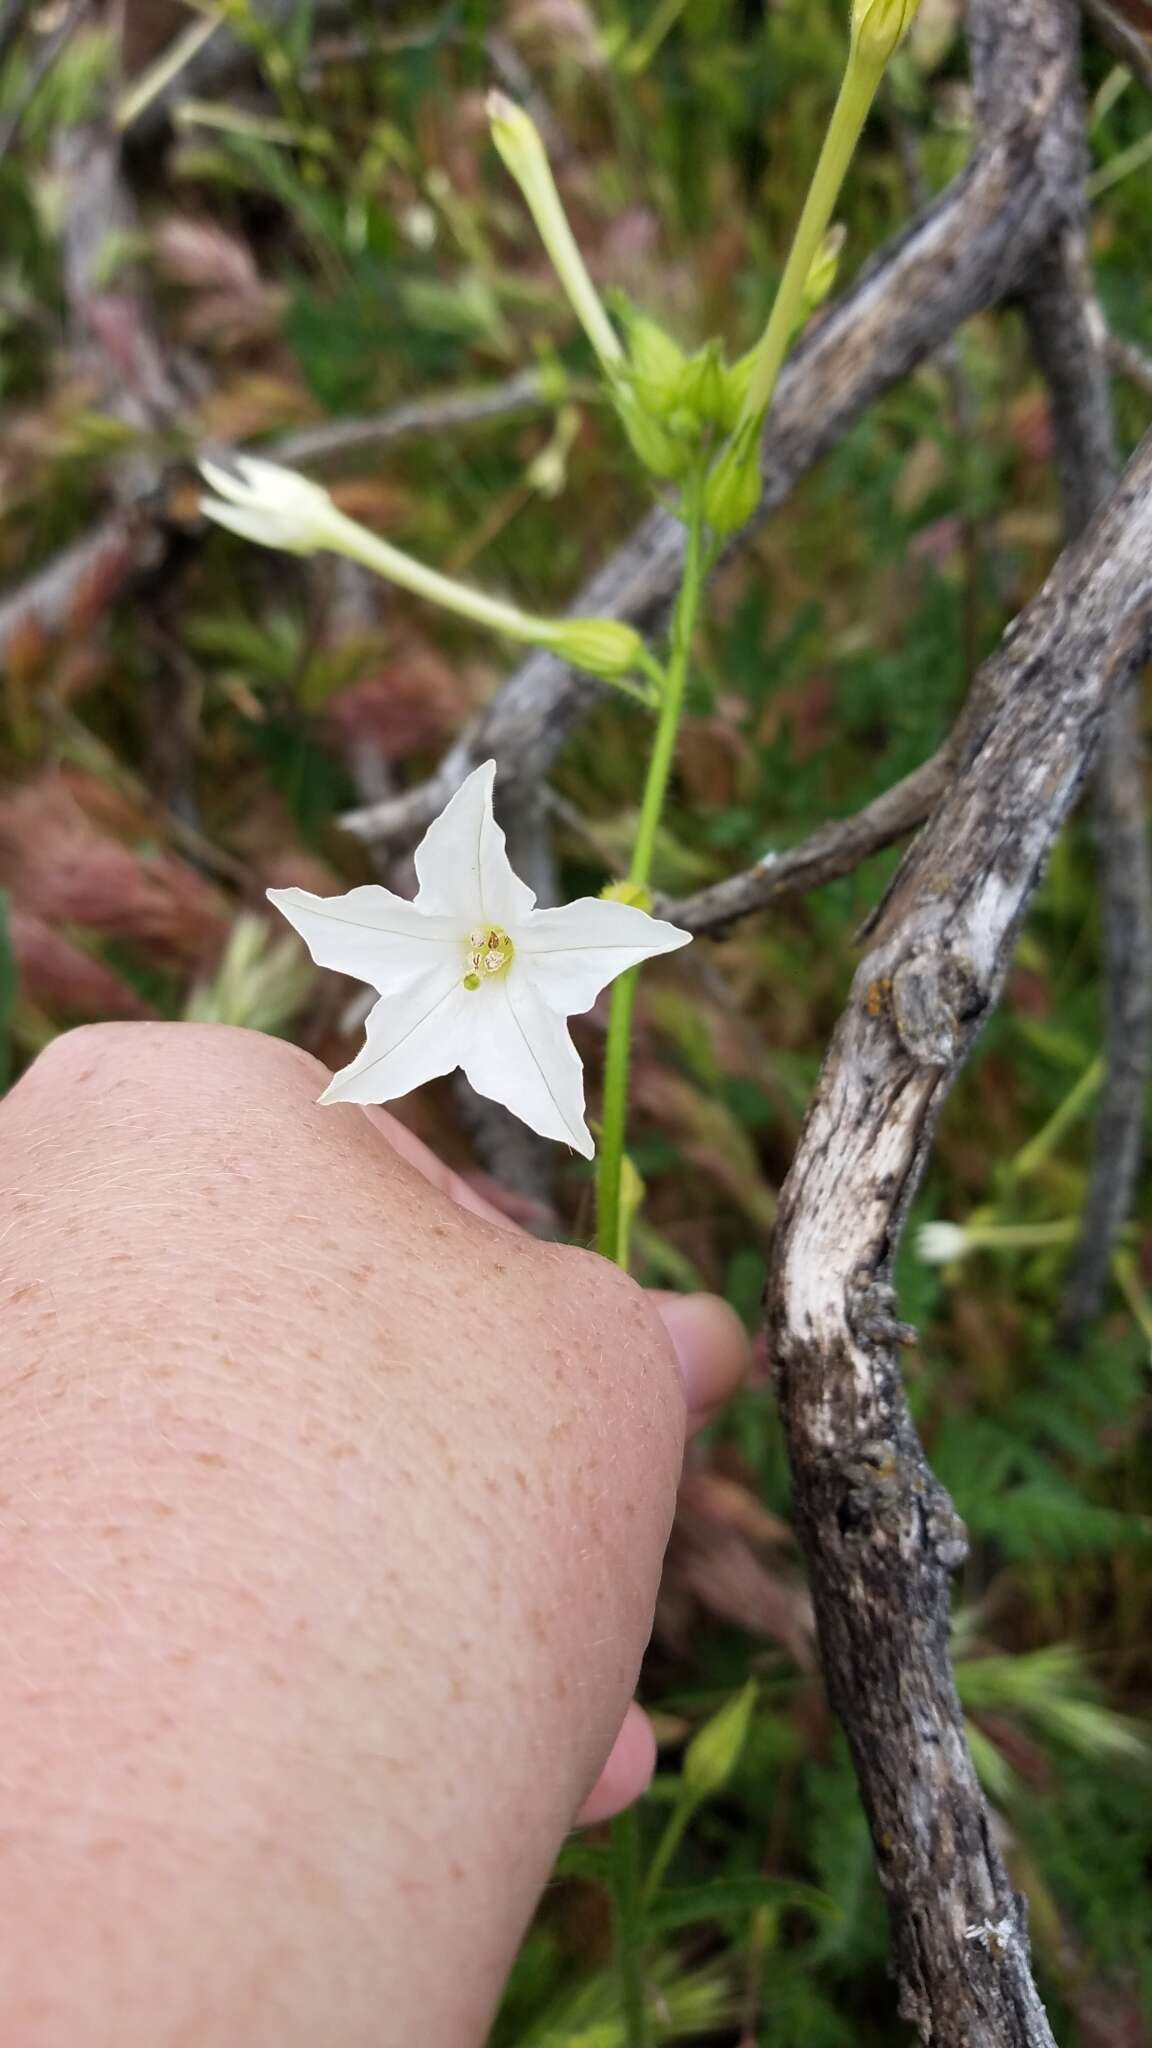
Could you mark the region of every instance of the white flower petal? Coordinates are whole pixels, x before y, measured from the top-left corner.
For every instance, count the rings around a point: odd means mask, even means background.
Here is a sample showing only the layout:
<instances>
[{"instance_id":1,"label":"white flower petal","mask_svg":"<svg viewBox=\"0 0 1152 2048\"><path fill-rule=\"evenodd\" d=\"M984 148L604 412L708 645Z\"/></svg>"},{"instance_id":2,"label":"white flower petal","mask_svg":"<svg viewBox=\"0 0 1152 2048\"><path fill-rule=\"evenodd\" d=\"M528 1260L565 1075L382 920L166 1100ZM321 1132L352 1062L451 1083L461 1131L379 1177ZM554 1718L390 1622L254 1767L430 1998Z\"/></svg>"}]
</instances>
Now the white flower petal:
<instances>
[{"instance_id":1,"label":"white flower petal","mask_svg":"<svg viewBox=\"0 0 1152 2048\"><path fill-rule=\"evenodd\" d=\"M651 957L676 950L690 942L691 935L635 907L595 898L583 898L561 907L534 912L517 937L517 959L527 968L538 994L549 1007L565 1016L588 1011L603 988L621 973Z\"/></svg>"},{"instance_id":2,"label":"white flower petal","mask_svg":"<svg viewBox=\"0 0 1152 2048\"><path fill-rule=\"evenodd\" d=\"M310 527L302 531L299 523L267 509L244 508L210 497L200 499L200 512L218 525L250 541L279 550L303 555L315 552L321 544Z\"/></svg>"},{"instance_id":3,"label":"white flower petal","mask_svg":"<svg viewBox=\"0 0 1152 2048\"><path fill-rule=\"evenodd\" d=\"M381 998L367 1018L365 1047L351 1064L337 1073L319 1100L323 1103L344 1101L376 1104L402 1097L426 1081L448 1073L462 1062L466 1043L465 1007L469 998L455 966L441 965L416 979L405 991Z\"/></svg>"},{"instance_id":4,"label":"white flower petal","mask_svg":"<svg viewBox=\"0 0 1152 2048\"><path fill-rule=\"evenodd\" d=\"M327 899L298 888L267 891L268 898L302 937L317 965L353 976L388 996L411 986L434 967L451 968L457 980L462 979L464 934L455 920L425 915L412 904L380 886L368 884Z\"/></svg>"},{"instance_id":5,"label":"white flower petal","mask_svg":"<svg viewBox=\"0 0 1152 2048\"><path fill-rule=\"evenodd\" d=\"M295 522L322 518L332 513L331 494L322 486L292 470L259 457L230 452L226 463L203 458L198 466L205 480L217 495L239 506L276 513Z\"/></svg>"},{"instance_id":6,"label":"white flower petal","mask_svg":"<svg viewBox=\"0 0 1152 2048\"><path fill-rule=\"evenodd\" d=\"M507 858L504 833L494 818L491 799L496 765L491 760L472 772L429 828L415 854L419 907L432 913L456 916L465 931L480 923L490 923L511 931L533 911L536 895L515 874Z\"/></svg>"},{"instance_id":7,"label":"white flower petal","mask_svg":"<svg viewBox=\"0 0 1152 2048\"><path fill-rule=\"evenodd\" d=\"M538 1134L568 1144L589 1159L595 1150L585 1119L584 1068L563 1022L540 1000L529 977L517 972L515 960L508 973L473 995L474 1011L463 1018L467 1037L461 1061L470 1084L480 1093L503 1105Z\"/></svg>"}]
</instances>

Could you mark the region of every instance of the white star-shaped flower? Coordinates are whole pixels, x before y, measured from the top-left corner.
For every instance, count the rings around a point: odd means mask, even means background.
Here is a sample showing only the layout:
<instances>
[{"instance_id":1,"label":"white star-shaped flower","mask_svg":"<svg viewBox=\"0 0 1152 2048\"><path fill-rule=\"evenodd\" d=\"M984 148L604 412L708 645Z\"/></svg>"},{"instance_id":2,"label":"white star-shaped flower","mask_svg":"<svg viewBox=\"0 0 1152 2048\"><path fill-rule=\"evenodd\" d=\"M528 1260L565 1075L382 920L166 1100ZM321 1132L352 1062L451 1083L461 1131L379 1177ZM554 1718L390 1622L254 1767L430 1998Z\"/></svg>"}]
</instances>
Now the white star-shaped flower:
<instances>
[{"instance_id":1,"label":"white star-shaped flower","mask_svg":"<svg viewBox=\"0 0 1152 2048\"><path fill-rule=\"evenodd\" d=\"M302 936L317 964L356 977L376 989L380 998L367 1018L365 1047L354 1061L335 1076L320 1100L381 1104L460 1067L476 1091L504 1105L534 1130L591 1157L595 1148L585 1120L583 1068L566 1026L568 1017L589 1010L603 988L624 971L687 944L692 936L628 904L589 897L543 911L512 868L491 806L496 764L489 762L474 770L429 829L415 855L419 892L411 903L374 884L357 887L342 896L323 898L300 889L270 890L269 898Z\"/></svg>"}]
</instances>

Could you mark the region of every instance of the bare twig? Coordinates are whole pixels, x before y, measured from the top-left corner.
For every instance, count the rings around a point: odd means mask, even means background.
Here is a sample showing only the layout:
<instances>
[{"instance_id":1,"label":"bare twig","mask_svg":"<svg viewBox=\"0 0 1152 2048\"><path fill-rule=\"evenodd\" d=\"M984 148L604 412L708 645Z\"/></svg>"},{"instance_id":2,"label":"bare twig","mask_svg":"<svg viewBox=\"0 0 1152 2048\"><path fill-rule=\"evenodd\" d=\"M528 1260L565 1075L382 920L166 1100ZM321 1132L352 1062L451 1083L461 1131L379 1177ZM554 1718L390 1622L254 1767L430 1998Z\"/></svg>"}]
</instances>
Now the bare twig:
<instances>
[{"instance_id":1,"label":"bare twig","mask_svg":"<svg viewBox=\"0 0 1152 2048\"><path fill-rule=\"evenodd\" d=\"M536 369L519 373L502 383L475 387L404 402L379 415L329 421L290 432L269 444L266 452L284 464L321 464L335 457L376 451L413 435L432 435L548 406L544 380Z\"/></svg>"},{"instance_id":2,"label":"bare twig","mask_svg":"<svg viewBox=\"0 0 1152 2048\"><path fill-rule=\"evenodd\" d=\"M951 188L864 272L855 287L798 349L779 386L763 443L764 494L758 519L782 504L800 477L841 439L871 403L937 350L961 322L1018 287L1036 250L1049 240L1067 205L1069 153L1077 147L1065 117L1070 67L1069 0L970 0L983 131L971 164ZM354 811L343 822L361 837L402 844L415 839L477 761L496 758L504 792L516 778L531 786L545 777L572 729L600 695L600 687L547 654L532 654L461 737L429 781L387 804ZM669 513L654 512L576 597L574 611L621 616L647 626L659 620L679 584L684 530Z\"/></svg>"},{"instance_id":3,"label":"bare twig","mask_svg":"<svg viewBox=\"0 0 1152 2048\"><path fill-rule=\"evenodd\" d=\"M1082 0L1085 13L1099 37L1127 67L1146 89L1152 91L1152 51L1146 38L1106 0Z\"/></svg>"},{"instance_id":4,"label":"bare twig","mask_svg":"<svg viewBox=\"0 0 1152 2048\"><path fill-rule=\"evenodd\" d=\"M151 140L164 126L175 105L182 99L218 90L254 67L255 59L251 45L224 25L201 44L157 90L146 95L126 125L134 143ZM296 0L253 0L254 10L267 25L273 27L290 19L295 10ZM351 11L350 0L313 0L313 14L320 20ZM380 17L387 11L386 0L376 0L374 11Z\"/></svg>"},{"instance_id":5,"label":"bare twig","mask_svg":"<svg viewBox=\"0 0 1152 2048\"><path fill-rule=\"evenodd\" d=\"M963 1528L927 1465L909 1416L895 1348L908 1336L892 1316L891 1263L945 1094L1002 987L1015 935L1055 839L1073 805L1107 715L1152 647L1152 437L1148 437L1099 522L1064 557L987 669L981 701L996 708L970 738L954 784L905 861L831 1047L781 1200L767 1294L793 1473L796 1516L809 1568L830 1692L848 1733L890 1909L902 2011L932 2048L1052 2048L1053 2037L1030 1977L1025 1919L995 1844L967 1748L949 1661L949 1576L965 1553Z\"/></svg>"},{"instance_id":6,"label":"bare twig","mask_svg":"<svg viewBox=\"0 0 1152 2048\"><path fill-rule=\"evenodd\" d=\"M61 223L61 261L73 354L99 391L106 410L143 434L167 423L179 412L183 392L163 345L143 279L136 267L123 264L113 277L107 274L108 251L131 246L138 224L133 200L122 174L119 140L106 123L92 122L61 131L55 141L53 161ZM164 470L158 458L143 450L130 450L111 468L111 493L115 507L89 532L36 571L0 605L0 673L26 628L54 635L160 566L171 540L159 511Z\"/></svg>"},{"instance_id":7,"label":"bare twig","mask_svg":"<svg viewBox=\"0 0 1152 2048\"><path fill-rule=\"evenodd\" d=\"M1094 791L1103 930L1105 1075L1100 1095L1081 1234L1071 1262L1060 1322L1062 1336L1074 1342L1101 1307L1115 1244L1131 1212L1144 1148L1146 1091L1152 1068L1152 850L1149 843L1140 703L1132 687L1111 706L1102 737ZM1034 352L1049 390L1066 531L1071 539L1083 531L1111 488L1118 466L1109 384L1105 326L1096 306L1082 221L1061 230L1025 294L1025 310Z\"/></svg>"},{"instance_id":8,"label":"bare twig","mask_svg":"<svg viewBox=\"0 0 1152 2048\"><path fill-rule=\"evenodd\" d=\"M158 528L125 512L108 515L86 536L56 556L0 605L0 673L4 672L25 631L34 630L52 637L64 630L72 620L82 620L99 595L106 603L111 595L127 586L142 568L154 566L164 546Z\"/></svg>"},{"instance_id":9,"label":"bare twig","mask_svg":"<svg viewBox=\"0 0 1152 2048\"><path fill-rule=\"evenodd\" d=\"M737 919L763 910L777 902L809 892L853 871L864 861L922 824L947 788L952 776L952 753L947 746L853 816L824 826L795 847L765 855L754 867L682 900L663 899L657 906L658 914L693 932L719 935Z\"/></svg>"},{"instance_id":10,"label":"bare twig","mask_svg":"<svg viewBox=\"0 0 1152 2048\"><path fill-rule=\"evenodd\" d=\"M1115 370L1148 394L1152 395L1152 357L1135 344L1110 332L1106 336L1105 347L1110 364Z\"/></svg>"}]
</instances>

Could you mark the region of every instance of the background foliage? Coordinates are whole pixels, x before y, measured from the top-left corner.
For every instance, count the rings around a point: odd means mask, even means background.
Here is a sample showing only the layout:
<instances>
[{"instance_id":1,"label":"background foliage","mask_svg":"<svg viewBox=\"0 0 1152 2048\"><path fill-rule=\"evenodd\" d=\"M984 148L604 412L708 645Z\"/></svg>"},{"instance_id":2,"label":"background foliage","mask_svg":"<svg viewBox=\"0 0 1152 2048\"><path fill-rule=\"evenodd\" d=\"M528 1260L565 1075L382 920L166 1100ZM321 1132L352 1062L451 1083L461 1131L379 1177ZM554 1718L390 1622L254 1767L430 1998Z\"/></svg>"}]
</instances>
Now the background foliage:
<instances>
[{"instance_id":1,"label":"background foliage","mask_svg":"<svg viewBox=\"0 0 1152 2048\"><path fill-rule=\"evenodd\" d=\"M221 10L253 44L253 77L224 100L183 100L170 127L129 147L140 225L102 248L97 291L106 310L152 294L183 402L164 420L133 424L86 352L62 259L61 137L123 90L116 46L86 23L32 93L33 42L17 47L0 78L0 108L21 117L0 169L6 247L0 263L0 571L11 586L88 528L134 452L157 466L172 545L126 603L85 585L59 633L27 620L9 644L0 716L0 1084L69 1023L95 1017L220 1017L290 1034L339 1064L359 1029L351 988L319 980L261 909L270 882L331 888L372 875L338 813L424 769L501 676L502 651L339 567L273 558L201 527L186 455L205 439L250 441L542 366L544 397L517 413L327 464L340 504L413 549L542 610L559 609L644 509L644 488L485 131L481 94L494 75L546 113L566 197L599 282L626 288L686 341L755 338L819 141L844 47L842 0L508 0L314 18L301 4L273 34L232 0ZM1013 1873L1030 1898L1040 1972L1061 2040L1082 2048L1144 2041L1152 1997L1152 1802L1143 1724L1152 1691L1150 1233L1132 1233L1105 1320L1075 1358L1051 1336L1065 1245L1083 1186L1099 999L1090 832L1081 822L1062 845L1022 940L1007 1000L947 1111L921 1214L982 1224L988 1243L943 1272L903 1255L902 1300L922 1339L907 1361L919 1425L973 1537L955 1621L964 1702ZM723 875L862 803L927 756L948 730L974 665L1040 580L1059 543L1046 410L1013 317L985 318L875 410L715 584L656 880L674 892ZM645 1683L663 1743L661 1774L639 1821L645 1862L669 1829L647 1931L669 2041L863 2048L904 2038L885 1973L883 1912L849 1766L818 1683L767 1362L691 1463ZM724 1291L754 1325L766 1238L809 1088L853 971L853 930L882 888L894 856L651 977L642 1002L636 1156L649 1196L637 1243L644 1278ZM954 0L926 0L917 39L895 72L848 188L846 275L964 160L970 110ZM620 2040L599 1843L569 1849L509 1987L495 2048L606 2048ZM1089 47L1100 291L1119 332L1151 339L1152 108L1101 48ZM557 777L556 829L567 894L601 887L623 857L637 786L637 710L612 702L568 746ZM408 1107L425 1136L474 1172L448 1084ZM137 78L184 15L128 6L128 58ZM565 1229L587 1237L589 1183L581 1164L557 1168ZM1117 390L1127 440L1147 424L1148 398ZM995 1243L996 1229L1034 1225L1048 1241ZM604 1020L591 1017L583 1038L594 1071Z\"/></svg>"}]
</instances>

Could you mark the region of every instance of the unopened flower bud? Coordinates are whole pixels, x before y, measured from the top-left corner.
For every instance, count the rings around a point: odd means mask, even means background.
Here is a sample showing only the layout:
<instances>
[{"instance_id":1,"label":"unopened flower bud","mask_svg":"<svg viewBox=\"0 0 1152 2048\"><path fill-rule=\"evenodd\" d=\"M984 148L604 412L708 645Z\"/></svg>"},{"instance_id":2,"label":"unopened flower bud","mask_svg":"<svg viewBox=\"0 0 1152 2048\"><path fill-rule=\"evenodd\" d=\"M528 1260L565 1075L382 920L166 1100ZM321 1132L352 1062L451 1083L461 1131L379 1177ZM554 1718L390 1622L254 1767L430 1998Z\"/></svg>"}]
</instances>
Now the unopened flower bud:
<instances>
[{"instance_id":1,"label":"unopened flower bud","mask_svg":"<svg viewBox=\"0 0 1152 2048\"><path fill-rule=\"evenodd\" d=\"M506 167L518 185L531 212L542 241L571 304L606 371L615 376L623 366L623 348L595 288L570 228L538 128L529 115L504 94L493 90L486 101L492 139Z\"/></svg>"},{"instance_id":2,"label":"unopened flower bud","mask_svg":"<svg viewBox=\"0 0 1152 2048\"><path fill-rule=\"evenodd\" d=\"M755 1681L749 1681L696 1734L685 1751L682 1767L684 1789L698 1802L718 1794L728 1782L739 1761L749 1733L756 1703L757 1691Z\"/></svg>"},{"instance_id":3,"label":"unopened flower bud","mask_svg":"<svg viewBox=\"0 0 1152 2048\"><path fill-rule=\"evenodd\" d=\"M705 517L718 537L725 538L747 524L755 512L762 493L762 482L758 433L745 431L738 434L724 449L706 481L704 503Z\"/></svg>"},{"instance_id":4,"label":"unopened flower bud","mask_svg":"<svg viewBox=\"0 0 1152 2048\"><path fill-rule=\"evenodd\" d=\"M963 1227L947 1220L924 1222L916 1234L916 1252L921 1262L931 1265L946 1265L961 1259L970 1248L968 1233Z\"/></svg>"},{"instance_id":5,"label":"unopened flower bud","mask_svg":"<svg viewBox=\"0 0 1152 2048\"><path fill-rule=\"evenodd\" d=\"M610 680L623 677L641 668L645 651L643 641L634 628L617 621L593 618L575 618L549 624L547 643L552 652L574 666Z\"/></svg>"},{"instance_id":6,"label":"unopened flower bud","mask_svg":"<svg viewBox=\"0 0 1152 2048\"><path fill-rule=\"evenodd\" d=\"M635 401L621 398L617 404L617 410L633 450L645 468L653 475L662 479L673 479L682 476L690 466L693 451L691 445L681 440L660 421Z\"/></svg>"},{"instance_id":7,"label":"unopened flower bud","mask_svg":"<svg viewBox=\"0 0 1152 2048\"><path fill-rule=\"evenodd\" d=\"M920 0L854 0L852 19L852 46L854 51L880 65L886 64L899 47L908 31L919 8Z\"/></svg>"},{"instance_id":8,"label":"unopened flower bud","mask_svg":"<svg viewBox=\"0 0 1152 2048\"><path fill-rule=\"evenodd\" d=\"M681 382L681 404L698 426L729 425L728 411L727 374L719 344L713 341L695 353L685 364Z\"/></svg>"},{"instance_id":9,"label":"unopened flower bud","mask_svg":"<svg viewBox=\"0 0 1152 2048\"><path fill-rule=\"evenodd\" d=\"M627 315L629 381L643 409L659 415L673 411L681 400L682 384L688 360L679 345L650 317L629 311Z\"/></svg>"}]
</instances>

